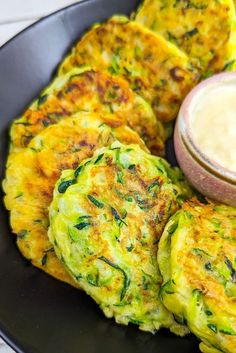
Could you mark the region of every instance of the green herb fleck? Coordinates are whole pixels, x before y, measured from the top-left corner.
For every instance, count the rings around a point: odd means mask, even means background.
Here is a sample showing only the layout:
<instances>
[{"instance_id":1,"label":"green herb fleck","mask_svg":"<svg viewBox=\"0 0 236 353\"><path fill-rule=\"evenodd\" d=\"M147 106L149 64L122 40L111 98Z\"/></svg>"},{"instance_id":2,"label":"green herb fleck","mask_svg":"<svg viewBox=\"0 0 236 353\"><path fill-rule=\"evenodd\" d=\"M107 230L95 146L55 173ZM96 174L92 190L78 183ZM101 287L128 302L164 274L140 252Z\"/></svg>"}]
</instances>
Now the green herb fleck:
<instances>
[{"instance_id":1,"label":"green herb fleck","mask_svg":"<svg viewBox=\"0 0 236 353\"><path fill-rule=\"evenodd\" d=\"M199 193L197 193L197 198L200 202L204 204L208 204L209 203L206 198L206 197L202 195Z\"/></svg>"},{"instance_id":2,"label":"green herb fleck","mask_svg":"<svg viewBox=\"0 0 236 353\"><path fill-rule=\"evenodd\" d=\"M22 192L18 194L15 198L16 199L24 195L23 194Z\"/></svg>"},{"instance_id":3,"label":"green herb fleck","mask_svg":"<svg viewBox=\"0 0 236 353\"><path fill-rule=\"evenodd\" d=\"M141 210L147 209L147 201L141 198L141 197L137 192L136 195L136 201L138 205Z\"/></svg>"},{"instance_id":4,"label":"green herb fleck","mask_svg":"<svg viewBox=\"0 0 236 353\"><path fill-rule=\"evenodd\" d=\"M233 283L236 283L236 273L235 269L234 269L231 261L230 261L226 256L224 261L230 272L230 273L232 280Z\"/></svg>"},{"instance_id":5,"label":"green herb fleck","mask_svg":"<svg viewBox=\"0 0 236 353\"><path fill-rule=\"evenodd\" d=\"M192 248L191 252L195 255L197 255L203 257L201 256L206 256L211 257L211 255L210 255L205 251L199 248Z\"/></svg>"},{"instance_id":6,"label":"green herb fleck","mask_svg":"<svg viewBox=\"0 0 236 353\"><path fill-rule=\"evenodd\" d=\"M129 321L130 323L134 324L139 325L143 323L143 321L135 319L130 318Z\"/></svg>"},{"instance_id":7,"label":"green herb fleck","mask_svg":"<svg viewBox=\"0 0 236 353\"><path fill-rule=\"evenodd\" d=\"M75 170L74 175L76 178L80 175L80 174L82 170L83 166L80 166Z\"/></svg>"},{"instance_id":8,"label":"green herb fleck","mask_svg":"<svg viewBox=\"0 0 236 353\"><path fill-rule=\"evenodd\" d=\"M148 285L147 280L145 276L142 276L142 287L145 291L146 290L148 289Z\"/></svg>"},{"instance_id":9,"label":"green herb fleck","mask_svg":"<svg viewBox=\"0 0 236 353\"><path fill-rule=\"evenodd\" d=\"M48 255L46 253L42 258L41 262L42 266L45 266L46 264Z\"/></svg>"},{"instance_id":10,"label":"green herb fleck","mask_svg":"<svg viewBox=\"0 0 236 353\"><path fill-rule=\"evenodd\" d=\"M178 227L178 222L176 219L175 222L174 220L170 226L169 226L167 230L170 235L174 233Z\"/></svg>"},{"instance_id":11,"label":"green herb fleck","mask_svg":"<svg viewBox=\"0 0 236 353\"><path fill-rule=\"evenodd\" d=\"M187 320L182 316L178 315L174 315L175 320L179 323L183 325L187 326Z\"/></svg>"},{"instance_id":12,"label":"green herb fleck","mask_svg":"<svg viewBox=\"0 0 236 353\"><path fill-rule=\"evenodd\" d=\"M103 203L99 201L91 195L86 196L88 197L89 201L95 205L96 207L100 208L104 208L104 204Z\"/></svg>"},{"instance_id":13,"label":"green herb fleck","mask_svg":"<svg viewBox=\"0 0 236 353\"><path fill-rule=\"evenodd\" d=\"M47 93L46 95L40 96L38 100L38 107L40 107L44 102L45 104L46 99L47 101L48 96Z\"/></svg>"},{"instance_id":14,"label":"green herb fleck","mask_svg":"<svg viewBox=\"0 0 236 353\"><path fill-rule=\"evenodd\" d=\"M104 154L105 153L103 153L99 155L95 161L94 164L98 164L101 159L103 158Z\"/></svg>"},{"instance_id":15,"label":"green herb fleck","mask_svg":"<svg viewBox=\"0 0 236 353\"><path fill-rule=\"evenodd\" d=\"M175 293L172 286L172 282L170 280L164 284L161 288L161 289L160 293L162 297L162 295L163 290L166 294L170 294L170 295Z\"/></svg>"},{"instance_id":16,"label":"green herb fleck","mask_svg":"<svg viewBox=\"0 0 236 353\"><path fill-rule=\"evenodd\" d=\"M64 181L59 184L58 188L58 192L61 193L65 193L65 192L70 185L71 187L72 183L73 185L75 181L73 180L67 180L69 181Z\"/></svg>"},{"instance_id":17,"label":"green herb fleck","mask_svg":"<svg viewBox=\"0 0 236 353\"><path fill-rule=\"evenodd\" d=\"M132 172L136 171L136 165L135 164L131 164L128 168L128 170Z\"/></svg>"},{"instance_id":18,"label":"green herb fleck","mask_svg":"<svg viewBox=\"0 0 236 353\"><path fill-rule=\"evenodd\" d=\"M114 112L114 110L112 104L107 104L108 108L110 113L113 114Z\"/></svg>"},{"instance_id":19,"label":"green herb fleck","mask_svg":"<svg viewBox=\"0 0 236 353\"><path fill-rule=\"evenodd\" d=\"M87 280L90 285L97 287L99 286L99 277L97 273L95 277L90 274L87 275Z\"/></svg>"},{"instance_id":20,"label":"green herb fleck","mask_svg":"<svg viewBox=\"0 0 236 353\"><path fill-rule=\"evenodd\" d=\"M168 39L169 41L175 44L177 43L177 39L176 36L174 36L171 32L167 31Z\"/></svg>"},{"instance_id":21,"label":"green herb fleck","mask_svg":"<svg viewBox=\"0 0 236 353\"><path fill-rule=\"evenodd\" d=\"M225 64L222 70L223 71L231 71L232 70L235 63L235 60L234 59Z\"/></svg>"},{"instance_id":22,"label":"green herb fleck","mask_svg":"<svg viewBox=\"0 0 236 353\"><path fill-rule=\"evenodd\" d=\"M198 29L196 28L195 28L191 30L186 32L184 36L185 38L189 38L192 37L198 33Z\"/></svg>"},{"instance_id":23,"label":"green herb fleck","mask_svg":"<svg viewBox=\"0 0 236 353\"><path fill-rule=\"evenodd\" d=\"M200 290L196 288L197 289L193 289L192 294L196 302L196 305L199 306L200 306L202 295L202 294L201 290Z\"/></svg>"},{"instance_id":24,"label":"green herb fleck","mask_svg":"<svg viewBox=\"0 0 236 353\"><path fill-rule=\"evenodd\" d=\"M123 179L124 173L122 171L118 171L117 174L117 182L123 184L124 184L124 180Z\"/></svg>"},{"instance_id":25,"label":"green herb fleck","mask_svg":"<svg viewBox=\"0 0 236 353\"><path fill-rule=\"evenodd\" d=\"M115 208L113 207L111 207L111 210L112 214L117 222L118 222L119 225L124 224L127 226L127 223L121 219L120 215L119 214Z\"/></svg>"},{"instance_id":26,"label":"green herb fleck","mask_svg":"<svg viewBox=\"0 0 236 353\"><path fill-rule=\"evenodd\" d=\"M76 280L78 280L78 281L82 279L84 277L80 274L75 276Z\"/></svg>"},{"instance_id":27,"label":"green herb fleck","mask_svg":"<svg viewBox=\"0 0 236 353\"><path fill-rule=\"evenodd\" d=\"M79 217L78 216L78 221L81 221L85 219L89 219L93 217L88 215L84 215Z\"/></svg>"},{"instance_id":28,"label":"green herb fleck","mask_svg":"<svg viewBox=\"0 0 236 353\"><path fill-rule=\"evenodd\" d=\"M131 252L132 251L134 247L133 244L130 245L125 248L129 251L127 252Z\"/></svg>"},{"instance_id":29,"label":"green herb fleck","mask_svg":"<svg viewBox=\"0 0 236 353\"><path fill-rule=\"evenodd\" d=\"M193 217L193 215L188 211L184 211L185 216L189 219L191 220Z\"/></svg>"},{"instance_id":30,"label":"green herb fleck","mask_svg":"<svg viewBox=\"0 0 236 353\"><path fill-rule=\"evenodd\" d=\"M83 166L85 167L91 163L91 159L90 159L86 161Z\"/></svg>"},{"instance_id":31,"label":"green herb fleck","mask_svg":"<svg viewBox=\"0 0 236 353\"><path fill-rule=\"evenodd\" d=\"M116 89L117 89L115 85L114 84L112 88L108 93L108 98L113 100L118 98L117 92Z\"/></svg>"},{"instance_id":32,"label":"green herb fleck","mask_svg":"<svg viewBox=\"0 0 236 353\"><path fill-rule=\"evenodd\" d=\"M220 220L216 218L212 218L211 221L214 227L216 232L220 232L219 231L221 228L221 221Z\"/></svg>"},{"instance_id":33,"label":"green herb fleck","mask_svg":"<svg viewBox=\"0 0 236 353\"><path fill-rule=\"evenodd\" d=\"M201 80L205 79L213 75L215 73L213 71L209 69L210 70L207 70L201 74L200 79Z\"/></svg>"},{"instance_id":34,"label":"green herb fleck","mask_svg":"<svg viewBox=\"0 0 236 353\"><path fill-rule=\"evenodd\" d=\"M227 335L236 336L236 332L232 331L234 330L226 329L220 329L219 332L224 334Z\"/></svg>"},{"instance_id":35,"label":"green herb fleck","mask_svg":"<svg viewBox=\"0 0 236 353\"><path fill-rule=\"evenodd\" d=\"M114 54L112 56L111 64L108 68L108 71L112 74L116 75L119 74L120 67L119 66L119 56Z\"/></svg>"},{"instance_id":36,"label":"green herb fleck","mask_svg":"<svg viewBox=\"0 0 236 353\"><path fill-rule=\"evenodd\" d=\"M26 235L28 233L27 230L21 230L18 234L17 232L17 237L21 239L23 239Z\"/></svg>"},{"instance_id":37,"label":"green herb fleck","mask_svg":"<svg viewBox=\"0 0 236 353\"><path fill-rule=\"evenodd\" d=\"M148 190L149 192L153 190L152 189L160 186L159 182L158 181L157 179L156 181L155 181L151 184L150 185L148 188Z\"/></svg>"},{"instance_id":38,"label":"green herb fleck","mask_svg":"<svg viewBox=\"0 0 236 353\"><path fill-rule=\"evenodd\" d=\"M79 230L81 230L92 225L91 224L90 222L82 222L80 223L75 225L74 227Z\"/></svg>"},{"instance_id":39,"label":"green herb fleck","mask_svg":"<svg viewBox=\"0 0 236 353\"><path fill-rule=\"evenodd\" d=\"M48 127L50 124L51 123L47 120L42 120L43 125L44 127Z\"/></svg>"},{"instance_id":40,"label":"green herb fleck","mask_svg":"<svg viewBox=\"0 0 236 353\"><path fill-rule=\"evenodd\" d=\"M211 271L212 270L212 266L210 262L207 263L206 262L204 266L206 270Z\"/></svg>"},{"instance_id":41,"label":"green herb fleck","mask_svg":"<svg viewBox=\"0 0 236 353\"><path fill-rule=\"evenodd\" d=\"M120 218L124 219L128 216L126 215L128 214L126 209L124 209L120 212L122 213L122 217Z\"/></svg>"},{"instance_id":42,"label":"green herb fleck","mask_svg":"<svg viewBox=\"0 0 236 353\"><path fill-rule=\"evenodd\" d=\"M128 202L132 202L133 200L132 196L126 195L125 196L125 200Z\"/></svg>"},{"instance_id":43,"label":"green herb fleck","mask_svg":"<svg viewBox=\"0 0 236 353\"><path fill-rule=\"evenodd\" d=\"M213 324L208 324L207 327L215 333L217 333L217 326Z\"/></svg>"},{"instance_id":44,"label":"green herb fleck","mask_svg":"<svg viewBox=\"0 0 236 353\"><path fill-rule=\"evenodd\" d=\"M128 289L130 284L130 281L127 274L126 273L122 268L115 264L105 257L103 256L102 256L98 258L100 259L100 260L108 264L108 265L121 272L123 276L124 280L123 288L122 289L120 295L120 301L122 301L123 300Z\"/></svg>"}]
</instances>

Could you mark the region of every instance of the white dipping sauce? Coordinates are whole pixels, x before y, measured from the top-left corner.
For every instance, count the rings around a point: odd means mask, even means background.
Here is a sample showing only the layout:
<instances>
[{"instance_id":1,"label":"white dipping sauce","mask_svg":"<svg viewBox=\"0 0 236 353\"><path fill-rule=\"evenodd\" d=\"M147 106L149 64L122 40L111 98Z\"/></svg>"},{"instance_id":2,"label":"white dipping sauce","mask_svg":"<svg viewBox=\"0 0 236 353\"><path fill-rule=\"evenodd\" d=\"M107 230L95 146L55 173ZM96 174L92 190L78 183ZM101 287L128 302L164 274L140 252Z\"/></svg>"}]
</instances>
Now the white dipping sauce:
<instances>
[{"instance_id":1,"label":"white dipping sauce","mask_svg":"<svg viewBox=\"0 0 236 353\"><path fill-rule=\"evenodd\" d=\"M226 83L216 84L207 86L204 90L195 97L195 101L191 110L191 128L195 144L209 159L228 169L233 172L236 172L236 83L230 83Z\"/></svg>"}]
</instances>

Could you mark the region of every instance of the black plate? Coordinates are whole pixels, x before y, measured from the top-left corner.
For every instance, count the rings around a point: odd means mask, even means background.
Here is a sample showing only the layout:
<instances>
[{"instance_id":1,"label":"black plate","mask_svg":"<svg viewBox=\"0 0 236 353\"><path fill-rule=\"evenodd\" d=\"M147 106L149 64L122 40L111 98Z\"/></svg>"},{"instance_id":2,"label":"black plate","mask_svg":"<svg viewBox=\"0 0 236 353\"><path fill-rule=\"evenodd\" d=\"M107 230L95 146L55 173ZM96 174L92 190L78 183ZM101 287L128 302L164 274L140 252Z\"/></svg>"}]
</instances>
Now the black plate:
<instances>
[{"instance_id":1,"label":"black plate","mask_svg":"<svg viewBox=\"0 0 236 353\"><path fill-rule=\"evenodd\" d=\"M141 332L134 326L124 327L116 325L113 320L108 320L90 298L83 293L55 280L27 263L18 252L8 225L8 215L1 202L0 210L0 334L17 352L24 353L137 353L189 353L199 352L197 341L191 336L182 339L171 334L166 330L162 330L155 335ZM0 49L0 171L2 180L4 173L4 165L7 153L8 131L10 122L21 113L24 108L41 90L51 79L58 64L71 46L89 26L95 22L103 20L114 14L128 14L138 7L139 0L88 0L69 7L54 14L35 24L17 36ZM168 156L173 160L173 152L169 148Z\"/></svg>"}]
</instances>

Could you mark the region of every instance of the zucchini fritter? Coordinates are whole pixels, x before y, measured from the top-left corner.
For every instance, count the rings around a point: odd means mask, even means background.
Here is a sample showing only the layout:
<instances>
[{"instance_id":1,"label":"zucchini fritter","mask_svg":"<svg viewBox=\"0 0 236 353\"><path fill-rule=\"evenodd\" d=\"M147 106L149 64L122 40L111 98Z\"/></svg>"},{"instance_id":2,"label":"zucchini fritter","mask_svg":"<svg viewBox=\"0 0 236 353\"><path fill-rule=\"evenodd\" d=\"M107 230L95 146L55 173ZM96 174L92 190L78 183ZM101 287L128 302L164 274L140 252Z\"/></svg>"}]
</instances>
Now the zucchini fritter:
<instances>
[{"instance_id":1,"label":"zucchini fritter","mask_svg":"<svg viewBox=\"0 0 236 353\"><path fill-rule=\"evenodd\" d=\"M186 323L191 331L201 339L200 349L205 353L232 353L236 351L236 226L236 209L222 204L218 205L212 203L204 205L196 201L184 203L182 209L175 214L169 221L159 242L158 261L164 281L160 294L164 304L182 323Z\"/></svg>"},{"instance_id":2,"label":"zucchini fritter","mask_svg":"<svg viewBox=\"0 0 236 353\"><path fill-rule=\"evenodd\" d=\"M139 23L160 34L183 50L192 60L195 67L199 69L203 76L207 76L220 71L235 68L236 52L236 22L235 9L233 0L224 0L220 1L204 0L145 0L138 11L135 20Z\"/></svg>"},{"instance_id":3,"label":"zucchini fritter","mask_svg":"<svg viewBox=\"0 0 236 353\"><path fill-rule=\"evenodd\" d=\"M49 125L57 123L62 118L68 117L77 112L82 111L104 113L113 113L119 117L123 123L126 123L137 132L143 138L147 145L154 154L163 155L164 151L164 133L162 124L156 120L154 112L148 103L130 88L128 82L121 78L113 76L107 72L100 71L88 68L74 68L68 73L55 79L50 86L43 91L40 96L25 112L21 118L14 121L11 130L11 138L13 151L27 146L33 137Z\"/></svg>"},{"instance_id":4,"label":"zucchini fritter","mask_svg":"<svg viewBox=\"0 0 236 353\"><path fill-rule=\"evenodd\" d=\"M114 75L123 76L130 84L132 89L146 99L152 106L156 113L158 120L167 121L174 119L185 96L196 83L197 77L196 73L192 68L188 58L183 52L159 35L147 29L138 23L130 21L125 17L121 17L115 16L106 22L95 26L79 41L70 54L61 65L59 72L61 74L76 66L91 65L103 70L107 70Z\"/></svg>"},{"instance_id":5,"label":"zucchini fritter","mask_svg":"<svg viewBox=\"0 0 236 353\"><path fill-rule=\"evenodd\" d=\"M86 158L92 156L95 149L108 145L117 140L126 143L138 143L145 151L146 148L143 142L135 132L126 126L120 124L120 120L113 116L101 116L95 113L78 113L73 117L62 120L57 124L47 127L30 142L28 147L19 152L11 153L8 158L6 175L3 185L4 190L6 194L4 201L7 209L10 210L10 221L13 232L17 234L17 244L22 254L36 266L42 269L53 276L63 281L73 284L72 280L56 257L52 247L47 236L47 229L49 224L48 217L48 207L52 199L54 186L62 171L67 168L76 168L79 162Z\"/></svg>"},{"instance_id":6,"label":"zucchini fritter","mask_svg":"<svg viewBox=\"0 0 236 353\"><path fill-rule=\"evenodd\" d=\"M122 324L135 323L143 330L153 332L162 327L167 327L177 334L183 335L186 331L182 329L182 325L177 324L172 316L164 307L157 297L162 280L157 265L157 246L159 238L168 219L179 207L178 197L181 193L181 189L172 182L168 175L170 167L166 161L145 152L137 145L122 145L118 143L113 143L110 148L104 148L96 152L92 158L82 162L76 170L65 170L55 187L53 201L49 210L50 220L49 237L59 257L71 273L75 280L99 305L107 317L114 317L117 322Z\"/></svg>"}]
</instances>

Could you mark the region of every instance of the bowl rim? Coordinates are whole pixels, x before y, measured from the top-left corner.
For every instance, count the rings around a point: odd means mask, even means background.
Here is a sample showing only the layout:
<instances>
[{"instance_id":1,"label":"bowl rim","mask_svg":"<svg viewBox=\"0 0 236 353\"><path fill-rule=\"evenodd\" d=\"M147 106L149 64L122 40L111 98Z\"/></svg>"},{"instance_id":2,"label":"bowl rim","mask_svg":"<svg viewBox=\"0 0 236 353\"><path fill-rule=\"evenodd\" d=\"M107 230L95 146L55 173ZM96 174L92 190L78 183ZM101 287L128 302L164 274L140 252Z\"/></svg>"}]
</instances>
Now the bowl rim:
<instances>
[{"instance_id":1,"label":"bowl rim","mask_svg":"<svg viewBox=\"0 0 236 353\"><path fill-rule=\"evenodd\" d=\"M179 129L180 136L186 149L197 162L209 172L214 175L221 179L230 183L231 184L236 185L236 172L224 167L219 163L212 159L202 152L195 142L194 137L192 132L191 121L191 106L196 103L194 102L196 98L202 91L206 90L209 86L213 87L217 85L225 84L234 81L236 85L236 72L225 72L216 74L211 77L206 79L201 82L191 90L184 100L181 106L178 116L176 125Z\"/></svg>"}]
</instances>

